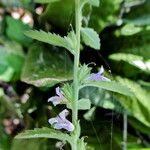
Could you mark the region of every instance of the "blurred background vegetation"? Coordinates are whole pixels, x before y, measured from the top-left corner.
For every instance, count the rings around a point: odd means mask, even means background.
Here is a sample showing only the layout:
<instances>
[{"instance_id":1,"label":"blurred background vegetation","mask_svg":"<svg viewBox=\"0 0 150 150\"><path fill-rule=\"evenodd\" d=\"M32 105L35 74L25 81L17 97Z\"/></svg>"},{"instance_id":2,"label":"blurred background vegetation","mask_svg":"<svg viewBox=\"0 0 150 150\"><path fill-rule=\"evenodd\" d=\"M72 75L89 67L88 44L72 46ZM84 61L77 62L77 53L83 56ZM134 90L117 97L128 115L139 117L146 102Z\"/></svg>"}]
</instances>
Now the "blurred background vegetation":
<instances>
[{"instance_id":1,"label":"blurred background vegetation","mask_svg":"<svg viewBox=\"0 0 150 150\"><path fill-rule=\"evenodd\" d=\"M73 59L67 52L52 46L35 41L26 37L23 32L32 29L41 29L48 31L55 32L64 35L74 27L74 6L72 0L64 0L56 2L52 1L48 4L44 4L38 0L1 0L0 3L0 150L28 150L32 149L37 150L51 150L61 148L61 143L55 144L55 140L40 139L32 140L14 140L14 136L18 133L26 129L32 129L37 127L50 126L47 121L51 116L55 116L63 107L53 108L52 104L47 104L47 99L51 96L55 94L55 87L62 82L72 79L72 67ZM150 57L150 0L100 0L100 8L92 8L87 5L84 10L83 25L92 27L98 32L101 39L101 51L96 51L81 44L82 49L81 56L81 63L91 63L90 66L94 68L93 72L97 71L102 64L112 79L117 80L130 88L134 93L136 97L128 97L95 88L87 88L82 90L80 94L90 98L93 105L91 110L87 112L81 110L80 117L82 128L82 135L88 135L87 141L89 150L121 150L122 145L123 115L128 114L128 148L136 150L143 148L150 148ZM69 149L67 145L63 149ZM93 61L96 65L91 64Z\"/></svg>"}]
</instances>

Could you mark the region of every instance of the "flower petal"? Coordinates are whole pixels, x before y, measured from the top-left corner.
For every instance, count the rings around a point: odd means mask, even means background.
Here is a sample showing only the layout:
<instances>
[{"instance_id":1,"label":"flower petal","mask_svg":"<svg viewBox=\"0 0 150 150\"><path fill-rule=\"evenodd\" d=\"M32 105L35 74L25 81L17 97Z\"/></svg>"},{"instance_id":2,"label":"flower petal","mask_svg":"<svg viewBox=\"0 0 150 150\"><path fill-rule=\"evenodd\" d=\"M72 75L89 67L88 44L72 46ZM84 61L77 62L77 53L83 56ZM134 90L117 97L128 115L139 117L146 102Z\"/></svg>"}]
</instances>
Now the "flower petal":
<instances>
[{"instance_id":1,"label":"flower petal","mask_svg":"<svg viewBox=\"0 0 150 150\"><path fill-rule=\"evenodd\" d=\"M66 109L62 111L59 115L60 118L62 119L66 119L66 117L69 113L70 112Z\"/></svg>"},{"instance_id":2,"label":"flower petal","mask_svg":"<svg viewBox=\"0 0 150 150\"><path fill-rule=\"evenodd\" d=\"M61 92L60 94L60 89L61 88L57 87L56 90L55 90L57 95L60 96Z\"/></svg>"},{"instance_id":3,"label":"flower petal","mask_svg":"<svg viewBox=\"0 0 150 150\"><path fill-rule=\"evenodd\" d=\"M52 102L54 106L58 105L59 104L64 100L62 99L65 99L61 92L60 93L60 88L58 86L56 89L56 95L58 96L54 96L48 99L48 102Z\"/></svg>"},{"instance_id":4,"label":"flower petal","mask_svg":"<svg viewBox=\"0 0 150 150\"><path fill-rule=\"evenodd\" d=\"M103 66L101 66L100 71L98 72L101 76L104 72L104 70Z\"/></svg>"},{"instance_id":5,"label":"flower petal","mask_svg":"<svg viewBox=\"0 0 150 150\"><path fill-rule=\"evenodd\" d=\"M58 123L58 122L57 118L52 118L47 121L52 125L56 123Z\"/></svg>"},{"instance_id":6,"label":"flower petal","mask_svg":"<svg viewBox=\"0 0 150 150\"><path fill-rule=\"evenodd\" d=\"M57 96L54 96L50 98L49 97L48 102L52 102L55 107L57 105L60 104L62 99L61 98Z\"/></svg>"},{"instance_id":7,"label":"flower petal","mask_svg":"<svg viewBox=\"0 0 150 150\"><path fill-rule=\"evenodd\" d=\"M72 131L74 130L74 126L70 121L66 120L66 122L60 123L55 123L53 127L56 129L66 129L66 130L71 132Z\"/></svg>"},{"instance_id":8,"label":"flower petal","mask_svg":"<svg viewBox=\"0 0 150 150\"><path fill-rule=\"evenodd\" d=\"M88 80L99 80L99 77L102 76L98 73L94 74L90 74L92 75L86 79Z\"/></svg>"},{"instance_id":9,"label":"flower petal","mask_svg":"<svg viewBox=\"0 0 150 150\"><path fill-rule=\"evenodd\" d=\"M59 114L57 117L49 119L48 122L56 129L65 129L69 131L73 131L74 130L74 126L70 121L66 119L67 114L68 116L69 111L66 109L64 110L60 113Z\"/></svg>"},{"instance_id":10,"label":"flower petal","mask_svg":"<svg viewBox=\"0 0 150 150\"><path fill-rule=\"evenodd\" d=\"M112 81L108 78L103 76L102 75L100 80L103 81Z\"/></svg>"},{"instance_id":11,"label":"flower petal","mask_svg":"<svg viewBox=\"0 0 150 150\"><path fill-rule=\"evenodd\" d=\"M92 74L91 75L91 76L86 79L89 80L94 80L107 81L111 81L111 80L105 77L104 78L103 71L104 73L104 68L102 66L100 70L98 73Z\"/></svg>"}]
</instances>

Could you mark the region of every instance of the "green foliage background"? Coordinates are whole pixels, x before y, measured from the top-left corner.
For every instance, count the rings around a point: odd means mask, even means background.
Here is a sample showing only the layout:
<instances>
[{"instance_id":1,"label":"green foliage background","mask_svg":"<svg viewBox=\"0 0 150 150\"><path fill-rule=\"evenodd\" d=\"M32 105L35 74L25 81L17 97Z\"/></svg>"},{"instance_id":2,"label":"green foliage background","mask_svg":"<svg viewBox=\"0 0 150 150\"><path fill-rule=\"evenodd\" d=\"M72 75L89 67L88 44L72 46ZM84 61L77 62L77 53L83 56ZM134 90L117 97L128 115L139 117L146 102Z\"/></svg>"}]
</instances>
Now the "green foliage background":
<instances>
[{"instance_id":1,"label":"green foliage background","mask_svg":"<svg viewBox=\"0 0 150 150\"><path fill-rule=\"evenodd\" d=\"M0 28L0 150L11 150L24 149L28 150L33 149L51 150L56 149L55 140L40 139L32 140L14 140L14 136L25 129L30 129L50 126L47 122L48 118L56 115L62 108L53 108L52 105L47 103L47 99L51 96L55 94L55 87L63 82L68 81L72 79L72 68L73 60L70 54L62 48L58 48L32 40L24 35L25 31L32 29L41 29L61 34L63 36L70 31L71 28L74 28L74 6L72 0L49 1L52 3L42 5L40 0L33 1L31 0L16 0L8 1L2 0L0 3ZM82 135L87 135L88 149L93 150L121 150L122 138L122 127L123 121L122 117L124 113L128 114L128 149L135 149L150 148L150 65L150 0L100 0L100 6L91 8L88 4L84 10L83 25L92 27L98 32L101 39L101 47L100 51L95 51L82 43L81 59L81 63L89 63L93 62L97 64L92 71L95 72L103 65L107 75L111 78L130 88L135 95L134 97L130 97L124 96L96 88L86 88L81 91L80 95L90 99L92 103L92 108L89 112L83 111L80 113L80 117L82 128ZM24 14L30 14L33 24L26 24L22 22ZM12 13L16 9L18 12L20 8L25 13L18 19L14 19ZM36 13L37 8L42 8L43 12L40 15ZM67 144L64 149L71 149Z\"/></svg>"}]
</instances>

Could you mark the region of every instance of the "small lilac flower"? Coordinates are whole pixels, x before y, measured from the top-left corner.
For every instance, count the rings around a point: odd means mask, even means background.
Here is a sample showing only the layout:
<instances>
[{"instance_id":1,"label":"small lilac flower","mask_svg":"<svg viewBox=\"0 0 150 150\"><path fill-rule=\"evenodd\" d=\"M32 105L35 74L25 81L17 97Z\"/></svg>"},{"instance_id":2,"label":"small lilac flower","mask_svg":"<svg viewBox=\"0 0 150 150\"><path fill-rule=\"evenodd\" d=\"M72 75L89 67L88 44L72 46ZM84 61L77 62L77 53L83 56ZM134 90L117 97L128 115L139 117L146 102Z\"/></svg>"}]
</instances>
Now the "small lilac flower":
<instances>
[{"instance_id":1,"label":"small lilac flower","mask_svg":"<svg viewBox=\"0 0 150 150\"><path fill-rule=\"evenodd\" d=\"M103 74L104 70L102 66L100 70L98 73L92 74L91 75L91 76L86 79L89 80L96 80L107 81L111 81L111 80L105 77L104 76Z\"/></svg>"},{"instance_id":2,"label":"small lilac flower","mask_svg":"<svg viewBox=\"0 0 150 150\"><path fill-rule=\"evenodd\" d=\"M57 117L49 119L48 122L56 129L66 129L66 130L71 132L72 131L74 130L74 126L71 122L66 119L66 117L69 113L70 112L66 109L62 111Z\"/></svg>"},{"instance_id":3,"label":"small lilac flower","mask_svg":"<svg viewBox=\"0 0 150 150\"><path fill-rule=\"evenodd\" d=\"M58 88L57 86L56 91L57 96L54 96L48 99L48 102L52 102L54 106L58 105L59 104L65 99L62 93L61 92L59 86Z\"/></svg>"}]
</instances>

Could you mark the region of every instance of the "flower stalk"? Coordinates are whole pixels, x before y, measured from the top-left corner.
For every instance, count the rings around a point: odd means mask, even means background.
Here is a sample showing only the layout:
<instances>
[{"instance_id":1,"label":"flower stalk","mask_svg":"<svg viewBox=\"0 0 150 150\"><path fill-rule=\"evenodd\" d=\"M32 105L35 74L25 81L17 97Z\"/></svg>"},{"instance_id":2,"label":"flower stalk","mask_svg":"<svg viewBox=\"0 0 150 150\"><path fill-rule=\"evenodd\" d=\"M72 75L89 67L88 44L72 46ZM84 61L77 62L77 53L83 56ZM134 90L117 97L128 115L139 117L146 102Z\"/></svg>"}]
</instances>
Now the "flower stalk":
<instances>
[{"instance_id":1,"label":"flower stalk","mask_svg":"<svg viewBox=\"0 0 150 150\"><path fill-rule=\"evenodd\" d=\"M78 71L79 67L80 51L80 39L81 23L81 12L79 2L80 4L80 0L75 0L75 12L76 20L75 18L76 24L76 36L77 42L76 49L76 53L74 57L74 77L73 75L74 81L73 80L74 90L74 103L73 107L74 107L72 114L73 113L72 117L72 121L75 123L78 119L78 102L77 104L78 100L79 91L78 82Z\"/></svg>"},{"instance_id":2,"label":"flower stalk","mask_svg":"<svg viewBox=\"0 0 150 150\"><path fill-rule=\"evenodd\" d=\"M127 133L128 131L127 132L128 128L127 130L128 126L128 117L126 113L126 111L123 116L123 145L122 150L127 150Z\"/></svg>"},{"instance_id":3,"label":"flower stalk","mask_svg":"<svg viewBox=\"0 0 150 150\"><path fill-rule=\"evenodd\" d=\"M72 121L75 125L77 123L78 119L78 106L79 90L79 86L78 75L80 55L80 48L81 34L80 36L81 28L82 14L80 8L80 0L75 0L75 19L76 35L77 44L76 47L76 52L74 56L74 68L73 73L74 71L73 78L73 83L74 93L74 97L72 113ZM76 132L77 128L75 128L74 133L74 143L72 145L72 150L77 150L77 141L79 137L76 136L77 130Z\"/></svg>"}]
</instances>

